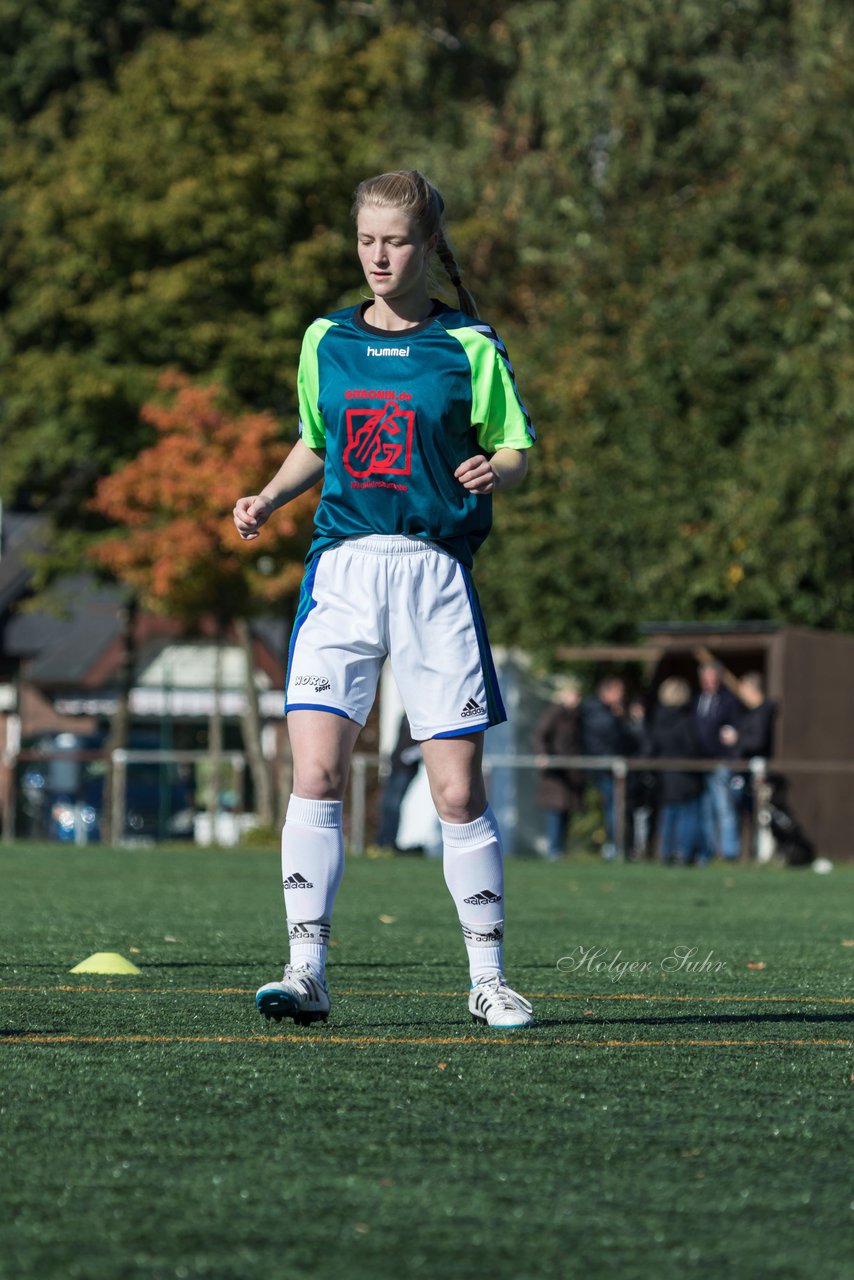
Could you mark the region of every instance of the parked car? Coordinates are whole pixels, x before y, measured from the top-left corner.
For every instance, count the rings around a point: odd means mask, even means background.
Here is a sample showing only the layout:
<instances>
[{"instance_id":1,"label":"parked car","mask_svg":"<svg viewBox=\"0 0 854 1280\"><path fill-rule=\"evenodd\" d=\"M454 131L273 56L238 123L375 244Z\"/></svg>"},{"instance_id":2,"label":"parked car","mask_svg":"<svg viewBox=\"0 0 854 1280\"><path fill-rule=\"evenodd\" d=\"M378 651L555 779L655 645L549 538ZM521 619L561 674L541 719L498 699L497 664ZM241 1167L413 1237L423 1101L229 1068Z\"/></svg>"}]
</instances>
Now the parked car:
<instances>
[{"instance_id":1,"label":"parked car","mask_svg":"<svg viewBox=\"0 0 854 1280\"><path fill-rule=\"evenodd\" d=\"M19 831L23 835L69 843L87 843L100 841L107 763L105 754L80 759L80 753L104 753L105 735L83 735L67 732L41 735L25 744L23 749L44 752L46 758L22 763L20 777ZM193 780L174 763L145 762L128 764L124 838L193 838ZM134 737L129 748L145 749L159 745L150 738Z\"/></svg>"}]
</instances>

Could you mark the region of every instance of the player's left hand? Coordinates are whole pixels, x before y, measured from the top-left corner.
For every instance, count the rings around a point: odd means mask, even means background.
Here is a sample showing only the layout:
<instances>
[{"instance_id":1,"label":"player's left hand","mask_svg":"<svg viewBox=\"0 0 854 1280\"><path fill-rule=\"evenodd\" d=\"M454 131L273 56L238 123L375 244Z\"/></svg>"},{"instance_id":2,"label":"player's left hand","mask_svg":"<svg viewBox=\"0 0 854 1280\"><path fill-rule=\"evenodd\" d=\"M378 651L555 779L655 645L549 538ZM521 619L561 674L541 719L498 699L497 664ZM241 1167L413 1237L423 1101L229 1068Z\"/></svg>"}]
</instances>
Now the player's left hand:
<instances>
[{"instance_id":1,"label":"player's left hand","mask_svg":"<svg viewBox=\"0 0 854 1280\"><path fill-rule=\"evenodd\" d=\"M468 490L477 494L487 494L493 492L498 486L496 472L491 463L484 455L477 455L461 463L455 471L455 478Z\"/></svg>"}]
</instances>

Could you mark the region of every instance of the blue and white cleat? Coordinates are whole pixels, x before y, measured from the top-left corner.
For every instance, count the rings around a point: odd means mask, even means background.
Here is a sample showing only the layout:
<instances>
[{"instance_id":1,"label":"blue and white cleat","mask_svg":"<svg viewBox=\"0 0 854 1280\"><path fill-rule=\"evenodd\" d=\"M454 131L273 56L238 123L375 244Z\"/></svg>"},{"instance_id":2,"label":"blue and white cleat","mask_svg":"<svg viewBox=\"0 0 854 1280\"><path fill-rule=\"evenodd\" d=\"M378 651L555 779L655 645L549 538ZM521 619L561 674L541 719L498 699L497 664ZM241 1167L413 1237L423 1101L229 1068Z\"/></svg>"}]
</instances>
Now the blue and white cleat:
<instances>
[{"instance_id":1,"label":"blue and white cleat","mask_svg":"<svg viewBox=\"0 0 854 1280\"><path fill-rule=\"evenodd\" d=\"M256 993L256 1007L261 1015L278 1022L285 1018L292 1018L297 1025L308 1025L317 1021L326 1022L330 1009L330 1000L327 986L323 980L316 977L308 967L303 965L293 966L287 965L282 980L262 986Z\"/></svg>"},{"instance_id":2,"label":"blue and white cleat","mask_svg":"<svg viewBox=\"0 0 854 1280\"><path fill-rule=\"evenodd\" d=\"M534 1021L531 1004L523 997L511 989L502 974L496 974L491 977L480 981L472 986L469 996L469 1010L474 1021L493 1027L510 1028L521 1028L533 1026Z\"/></svg>"}]
</instances>

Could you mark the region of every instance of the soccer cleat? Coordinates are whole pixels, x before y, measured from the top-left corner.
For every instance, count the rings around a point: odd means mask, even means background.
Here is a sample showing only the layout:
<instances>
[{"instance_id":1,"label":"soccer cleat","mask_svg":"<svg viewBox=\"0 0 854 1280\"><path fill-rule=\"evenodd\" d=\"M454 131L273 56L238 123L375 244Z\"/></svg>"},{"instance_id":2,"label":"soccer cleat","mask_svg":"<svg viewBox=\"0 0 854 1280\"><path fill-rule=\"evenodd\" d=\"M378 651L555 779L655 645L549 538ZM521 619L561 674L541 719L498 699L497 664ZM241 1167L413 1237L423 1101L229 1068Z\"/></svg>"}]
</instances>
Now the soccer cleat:
<instances>
[{"instance_id":1,"label":"soccer cleat","mask_svg":"<svg viewBox=\"0 0 854 1280\"><path fill-rule=\"evenodd\" d=\"M474 1021L493 1027L512 1028L530 1027L534 1024L531 1003L510 988L501 974L496 974L492 977L480 981L472 987L469 997L469 1010Z\"/></svg>"},{"instance_id":2,"label":"soccer cleat","mask_svg":"<svg viewBox=\"0 0 854 1280\"><path fill-rule=\"evenodd\" d=\"M316 1021L326 1021L330 1010L330 1001L327 987L324 981L316 977L308 967L303 965L289 966L285 968L282 980L264 985L256 992L256 1008L265 1018L277 1021L290 1017L298 1025L309 1025Z\"/></svg>"}]
</instances>

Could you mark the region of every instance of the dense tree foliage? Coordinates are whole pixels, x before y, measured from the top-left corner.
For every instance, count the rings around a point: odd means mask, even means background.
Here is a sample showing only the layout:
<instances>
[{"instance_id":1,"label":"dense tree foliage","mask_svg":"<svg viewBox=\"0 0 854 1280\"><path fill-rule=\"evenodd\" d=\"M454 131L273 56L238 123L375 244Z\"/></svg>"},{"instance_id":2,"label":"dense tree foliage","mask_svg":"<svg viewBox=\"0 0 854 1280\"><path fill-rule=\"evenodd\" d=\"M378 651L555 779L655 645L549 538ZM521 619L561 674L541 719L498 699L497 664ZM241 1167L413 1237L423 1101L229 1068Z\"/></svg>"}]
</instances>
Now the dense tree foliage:
<instances>
[{"instance_id":1,"label":"dense tree foliage","mask_svg":"<svg viewBox=\"0 0 854 1280\"><path fill-rule=\"evenodd\" d=\"M562 641L631 637L644 619L775 618L812 625L849 627L854 588L848 527L854 514L852 295L854 17L844 0L535 0L416 3L412 0L192 0L16 6L0 1L2 131L0 392L4 495L45 503L56 515L58 548L75 557L94 517L86 503L99 476L123 466L150 442L152 427L138 412L165 367L221 384L246 411L272 410L291 434L294 372L301 329L315 315L359 296L348 210L351 189L364 173L404 164L424 168L446 192L456 246L481 309L505 336L541 438L525 488L498 503L496 528L479 561L481 587L497 639L514 639L546 654Z\"/></svg>"},{"instance_id":2,"label":"dense tree foliage","mask_svg":"<svg viewBox=\"0 0 854 1280\"><path fill-rule=\"evenodd\" d=\"M112 81L119 64L149 33L166 27L190 32L199 28L193 6L176 0L27 0L0 0L0 128L35 116L55 94L63 94L62 111L70 124L76 111L74 89L93 79Z\"/></svg>"},{"instance_id":3,"label":"dense tree foliage","mask_svg":"<svg viewBox=\"0 0 854 1280\"><path fill-rule=\"evenodd\" d=\"M541 11L517 11L525 29L518 42L531 73L518 75L541 148L556 161L550 180L527 178L537 202L521 206L514 231L534 268L517 272L517 286L537 296L517 337L517 359L543 431L541 462L528 489L508 505L485 557L486 583L510 629L529 641L631 636L643 618L707 619L769 617L813 625L849 627L854 591L849 528L854 511L852 451L852 278L845 229L854 216L849 119L854 85L850 22L840 5L745 2L738 5L649 4L644 22L625 22L625 5L576 3L563 30L540 23ZM573 66L571 92L560 94L561 67Z\"/></svg>"}]
</instances>

